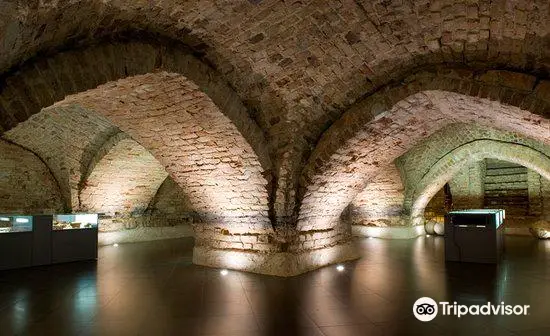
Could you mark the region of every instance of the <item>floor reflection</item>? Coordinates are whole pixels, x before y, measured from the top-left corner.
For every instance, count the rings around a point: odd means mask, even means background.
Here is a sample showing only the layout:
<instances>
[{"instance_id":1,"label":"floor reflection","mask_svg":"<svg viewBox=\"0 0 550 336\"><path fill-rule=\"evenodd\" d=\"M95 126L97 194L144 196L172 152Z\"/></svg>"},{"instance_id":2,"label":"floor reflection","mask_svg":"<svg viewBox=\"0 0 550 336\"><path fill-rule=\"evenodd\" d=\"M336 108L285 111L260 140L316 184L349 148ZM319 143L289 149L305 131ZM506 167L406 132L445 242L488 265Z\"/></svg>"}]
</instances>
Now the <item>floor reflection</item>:
<instances>
[{"instance_id":1,"label":"floor reflection","mask_svg":"<svg viewBox=\"0 0 550 336\"><path fill-rule=\"evenodd\" d=\"M233 271L223 274L218 270L195 266L191 264L192 240L183 239L105 247L100 249L98 262L75 263L12 271L0 272L0 335L318 335L545 335L550 333L550 322L547 317L550 273L550 242L523 237L506 237L506 256L499 265L444 263L444 240L440 237L422 237L414 240L390 240L368 239L357 241L363 252L363 259L344 264L339 269L335 265L292 278L279 278ZM457 302L461 304L483 304L488 301L531 305L531 315L518 317L467 316L460 319L449 316L439 316L429 324L415 320L412 313L412 304L421 296L428 296L440 301Z\"/></svg>"}]
</instances>

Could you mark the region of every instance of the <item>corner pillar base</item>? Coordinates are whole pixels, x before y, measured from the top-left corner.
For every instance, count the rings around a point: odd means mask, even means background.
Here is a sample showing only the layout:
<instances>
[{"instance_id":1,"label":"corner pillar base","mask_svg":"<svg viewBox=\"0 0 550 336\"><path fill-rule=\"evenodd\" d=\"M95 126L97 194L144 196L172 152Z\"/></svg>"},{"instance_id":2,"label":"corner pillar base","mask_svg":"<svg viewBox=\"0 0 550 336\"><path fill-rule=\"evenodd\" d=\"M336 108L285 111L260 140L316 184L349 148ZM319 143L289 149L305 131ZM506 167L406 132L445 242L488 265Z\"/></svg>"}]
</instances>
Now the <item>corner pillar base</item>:
<instances>
[{"instance_id":1,"label":"corner pillar base","mask_svg":"<svg viewBox=\"0 0 550 336\"><path fill-rule=\"evenodd\" d=\"M238 250L231 250L207 247L208 246L195 246L193 253L193 263L195 264L209 267L231 269L269 275L285 277L295 276L325 266L336 263L357 259L360 257L359 250L353 241L343 243L325 248L308 250L300 252L261 252Z\"/></svg>"},{"instance_id":2,"label":"corner pillar base","mask_svg":"<svg viewBox=\"0 0 550 336\"><path fill-rule=\"evenodd\" d=\"M389 239L410 239L415 238L426 233L423 225L412 226L402 227L378 227L372 226L352 225L352 232L353 236L364 237L369 237Z\"/></svg>"}]
</instances>

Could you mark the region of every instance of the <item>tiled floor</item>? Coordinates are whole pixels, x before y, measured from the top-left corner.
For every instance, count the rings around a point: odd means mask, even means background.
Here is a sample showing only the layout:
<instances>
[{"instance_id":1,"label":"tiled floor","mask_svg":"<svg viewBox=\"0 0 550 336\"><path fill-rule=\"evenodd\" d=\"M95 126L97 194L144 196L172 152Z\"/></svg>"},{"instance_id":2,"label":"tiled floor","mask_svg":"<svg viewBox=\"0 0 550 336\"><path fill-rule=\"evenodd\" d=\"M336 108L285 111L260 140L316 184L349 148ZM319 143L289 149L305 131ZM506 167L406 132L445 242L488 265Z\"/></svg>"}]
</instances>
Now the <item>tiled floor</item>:
<instances>
[{"instance_id":1,"label":"tiled floor","mask_svg":"<svg viewBox=\"0 0 550 336\"><path fill-rule=\"evenodd\" d=\"M527 237L506 237L507 255L499 266L468 264L445 264L443 256L443 238L423 237L412 240L388 240L370 239L358 241L365 256L361 260L345 264L345 271L339 272L333 265L295 278L285 279L231 271L223 277L218 270L191 265L192 239L183 239L105 247L100 249L98 262L87 262L13 271L0 272L0 335L254 335L474 335L550 335L550 241L540 241ZM440 315L430 322L418 322L412 314L412 303L421 296L464 304L485 303L489 301L531 305L529 316L470 316L459 318Z\"/></svg>"}]
</instances>

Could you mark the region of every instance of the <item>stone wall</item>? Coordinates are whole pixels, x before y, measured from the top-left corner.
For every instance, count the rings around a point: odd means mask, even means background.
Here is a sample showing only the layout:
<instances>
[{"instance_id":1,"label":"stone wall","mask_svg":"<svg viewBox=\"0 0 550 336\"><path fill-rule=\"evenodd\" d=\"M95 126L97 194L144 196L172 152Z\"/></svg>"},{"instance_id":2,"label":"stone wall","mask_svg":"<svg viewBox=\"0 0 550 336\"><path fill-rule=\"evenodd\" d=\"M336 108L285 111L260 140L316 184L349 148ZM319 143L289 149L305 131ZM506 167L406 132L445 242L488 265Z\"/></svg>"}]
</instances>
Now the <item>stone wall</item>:
<instances>
[{"instance_id":1,"label":"stone wall","mask_svg":"<svg viewBox=\"0 0 550 336\"><path fill-rule=\"evenodd\" d=\"M454 209L473 209L482 208L484 204L485 178L486 167L485 160L477 162L470 165L465 169L464 169L454 176L450 182L450 188L452 196L453 206Z\"/></svg>"},{"instance_id":2,"label":"stone wall","mask_svg":"<svg viewBox=\"0 0 550 336\"><path fill-rule=\"evenodd\" d=\"M201 226L196 231L198 245L205 244L214 248L264 249L264 239L255 239L259 235L266 235L273 231L268 215L268 182L264 175L262 164L252 148L231 121L198 86L185 77L178 74L159 72L152 74L130 77L66 98L60 105L77 103L104 116L142 145L156 158L180 187L184 190L200 219Z\"/></svg>"},{"instance_id":3,"label":"stone wall","mask_svg":"<svg viewBox=\"0 0 550 336\"><path fill-rule=\"evenodd\" d=\"M94 167L83 183L79 196L80 202L80 211L87 212L98 212L108 216L137 215L144 213L160 185L166 179L167 174L163 166L144 148L132 139L123 139L113 146L109 151Z\"/></svg>"},{"instance_id":4,"label":"stone wall","mask_svg":"<svg viewBox=\"0 0 550 336\"><path fill-rule=\"evenodd\" d=\"M172 178L168 176L157 190L156 194L149 204L147 211L149 213L157 215L168 219L181 217L186 218L186 221L192 222L193 218L196 214L193 213L192 204L187 196L180 186L178 186Z\"/></svg>"},{"instance_id":5,"label":"stone wall","mask_svg":"<svg viewBox=\"0 0 550 336\"><path fill-rule=\"evenodd\" d=\"M453 209L480 208L497 208L506 210L506 227L511 229L511 233L527 234L529 227L538 220L550 217L548 204L550 200L550 194L548 189L548 181L537 172L517 164L492 159L488 159L481 162L475 163L462 170L452 178L450 185L453 198ZM434 217L441 221L445 212L442 204L444 196L442 188L430 201L426 207L425 214L426 219ZM457 204L456 194L468 196ZM485 172L481 180L485 182L479 190L480 171ZM468 185L467 181L474 182L472 187Z\"/></svg>"},{"instance_id":6,"label":"stone wall","mask_svg":"<svg viewBox=\"0 0 550 336\"><path fill-rule=\"evenodd\" d=\"M111 122L96 113L75 105L59 107L49 107L32 116L4 134L4 138L28 148L41 157L48 166L59 183L65 204L68 211L76 210L80 206L78 198L81 180L88 172L92 159L107 140L120 131Z\"/></svg>"},{"instance_id":7,"label":"stone wall","mask_svg":"<svg viewBox=\"0 0 550 336\"><path fill-rule=\"evenodd\" d=\"M469 143L478 139L492 139L509 143L515 143L529 148L533 148L540 152L550 156L550 147L532 139L527 136L516 133L473 124L464 124L460 123L442 128L441 130L426 139L397 159L396 163L404 177L405 185L405 207L410 209L412 198L412 193L418 182L435 163L454 149L464 144ZM463 177L461 182L458 180L454 180L451 185L453 200L456 203L455 194L462 195L471 193L475 197L481 193L482 188L480 175L484 168L481 166L475 169L475 166L469 165L471 172L462 171L459 176ZM478 204L474 201L471 205Z\"/></svg>"},{"instance_id":8,"label":"stone wall","mask_svg":"<svg viewBox=\"0 0 550 336\"><path fill-rule=\"evenodd\" d=\"M487 160L487 168L485 182L485 200L484 205L488 208L502 208L506 210L506 214L509 224L514 219L521 219L530 215L530 204L537 201L529 196L536 191L536 186L529 183L529 169L513 163L496 160Z\"/></svg>"},{"instance_id":9,"label":"stone wall","mask_svg":"<svg viewBox=\"0 0 550 336\"><path fill-rule=\"evenodd\" d=\"M0 139L0 212L7 214L36 214L51 213L63 211L63 203L61 193L57 182L47 167L34 153Z\"/></svg>"},{"instance_id":10,"label":"stone wall","mask_svg":"<svg viewBox=\"0 0 550 336\"><path fill-rule=\"evenodd\" d=\"M425 209L424 214L425 219L436 222L440 222L440 223L444 221L445 207L445 195L444 188L441 188L430 200Z\"/></svg>"},{"instance_id":11,"label":"stone wall","mask_svg":"<svg viewBox=\"0 0 550 336\"><path fill-rule=\"evenodd\" d=\"M542 200L542 212L545 220L550 221L550 180L541 177L541 194L543 199Z\"/></svg>"},{"instance_id":12,"label":"stone wall","mask_svg":"<svg viewBox=\"0 0 550 336\"><path fill-rule=\"evenodd\" d=\"M398 169L393 164L382 170L384 172L374 178L369 182L364 190L358 194L356 198L351 203L346 211L347 219L353 225L378 226L384 227L389 226L398 226L404 224L402 217L404 196L403 193L404 189L401 180Z\"/></svg>"},{"instance_id":13,"label":"stone wall","mask_svg":"<svg viewBox=\"0 0 550 336\"><path fill-rule=\"evenodd\" d=\"M524 134L548 143L548 115L550 99L550 84L547 80L549 4L543 1L475 1L471 2L427 1L252 1L220 2L134 1L64 0L33 2L16 0L0 3L0 131L8 131L41 110L69 96L129 77L164 71L178 74L197 85L183 95L157 85L141 86L132 99L120 100L103 92L98 97L119 105L106 107L94 100L90 106L113 110L118 122L153 154L187 192L196 211L210 225L204 229L224 241L240 241L233 247L242 248L244 243L239 234L271 232L271 224L298 225L300 246L330 244L346 230L340 226L340 214L386 166L419 142L449 123L472 121ZM74 179L58 178L68 208L75 204ZM142 120L129 120L133 108L153 122L150 130L138 129ZM182 128L182 109L194 110L195 125ZM55 176L74 175L54 166L50 167ZM215 122L211 135L209 120L199 120L202 113ZM222 120L228 125L226 137L220 137ZM150 90L170 93L156 100ZM99 90L118 90L117 86L106 85ZM220 113L210 114L213 103ZM182 152L169 148L173 141ZM170 134L154 134L166 128ZM517 69L518 73L494 69ZM195 150L200 156L188 159ZM139 100L146 96L149 105Z\"/></svg>"},{"instance_id":14,"label":"stone wall","mask_svg":"<svg viewBox=\"0 0 550 336\"><path fill-rule=\"evenodd\" d=\"M144 211L107 216L103 215L101 219L101 231L103 235L103 243L108 244L116 242L131 242L181 237L194 235L192 226L194 222L195 213L191 203L183 190L170 177L166 177L154 195L149 201L150 202Z\"/></svg>"}]
</instances>

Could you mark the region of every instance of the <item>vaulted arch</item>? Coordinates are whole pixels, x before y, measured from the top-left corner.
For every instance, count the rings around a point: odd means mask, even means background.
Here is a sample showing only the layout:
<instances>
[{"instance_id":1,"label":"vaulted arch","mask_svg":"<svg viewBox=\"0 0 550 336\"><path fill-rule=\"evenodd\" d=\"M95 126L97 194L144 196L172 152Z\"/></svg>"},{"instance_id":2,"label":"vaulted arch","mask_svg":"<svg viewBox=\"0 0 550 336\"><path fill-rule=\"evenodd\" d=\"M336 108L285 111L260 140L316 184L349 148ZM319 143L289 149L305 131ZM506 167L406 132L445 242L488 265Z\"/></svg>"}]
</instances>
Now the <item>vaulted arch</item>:
<instances>
[{"instance_id":1,"label":"vaulted arch","mask_svg":"<svg viewBox=\"0 0 550 336\"><path fill-rule=\"evenodd\" d=\"M133 140L128 138L123 138L114 143L108 151L97 161L84 179L79 194L79 211L103 213L110 216L137 214L144 213L159 187L166 178L167 174L164 168L148 151Z\"/></svg>"},{"instance_id":2,"label":"vaulted arch","mask_svg":"<svg viewBox=\"0 0 550 336\"><path fill-rule=\"evenodd\" d=\"M330 230L338 225L338 219L342 211L364 187L368 179L378 174L380 167L386 166L421 140L447 125L456 122L472 122L522 134L547 144L550 142L550 125L546 117L550 110L547 91L550 86L545 80L538 82L535 77L506 71L492 71L476 72L465 69L436 69L418 72L405 80L399 85L386 87L355 105L323 135L302 174L301 204L299 212L298 229L304 232Z\"/></svg>"},{"instance_id":3,"label":"vaulted arch","mask_svg":"<svg viewBox=\"0 0 550 336\"><path fill-rule=\"evenodd\" d=\"M169 47L153 42L108 42L60 52L41 60L30 60L17 69L4 74L0 80L0 131L5 132L38 113L41 109L49 106L69 95L95 88L99 85L135 75L164 70L181 74L195 83L200 90L206 92L211 101L228 117L239 131L250 144L265 169L270 169L271 165L266 142L262 131L248 114L247 110L236 93L229 87L213 69L193 56L189 50L178 44Z\"/></svg>"},{"instance_id":4,"label":"vaulted arch","mask_svg":"<svg viewBox=\"0 0 550 336\"><path fill-rule=\"evenodd\" d=\"M251 147L231 122L196 85L181 75L161 72L152 74L131 77L107 84L85 92L70 96L55 106L77 104L104 116L148 150L161 164L172 177L187 193L203 224L197 226L198 244L217 242L221 247L254 248L253 244L246 245L241 241L232 241L232 236L224 237L223 232L234 234L267 234L272 230L268 215L267 180L262 176L263 170L258 158Z\"/></svg>"},{"instance_id":5,"label":"vaulted arch","mask_svg":"<svg viewBox=\"0 0 550 336\"><path fill-rule=\"evenodd\" d=\"M43 109L1 136L6 139L27 148L35 153L46 163L59 184L66 211L76 211L79 207L79 193L81 181L88 174L90 163L107 141L117 134L121 134L117 127L107 119L91 111L78 106L65 106L61 107L49 107Z\"/></svg>"},{"instance_id":6,"label":"vaulted arch","mask_svg":"<svg viewBox=\"0 0 550 336\"><path fill-rule=\"evenodd\" d=\"M536 172L545 178L550 180L550 157L545 154L526 146L518 144L489 140L478 140L463 145L450 152L432 165L428 172L425 174L417 185L413 195L412 206L410 210L411 223L414 225L420 225L424 223L424 210L430 199L458 172L472 163L488 158L501 160L515 163L526 167Z\"/></svg>"}]
</instances>

